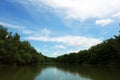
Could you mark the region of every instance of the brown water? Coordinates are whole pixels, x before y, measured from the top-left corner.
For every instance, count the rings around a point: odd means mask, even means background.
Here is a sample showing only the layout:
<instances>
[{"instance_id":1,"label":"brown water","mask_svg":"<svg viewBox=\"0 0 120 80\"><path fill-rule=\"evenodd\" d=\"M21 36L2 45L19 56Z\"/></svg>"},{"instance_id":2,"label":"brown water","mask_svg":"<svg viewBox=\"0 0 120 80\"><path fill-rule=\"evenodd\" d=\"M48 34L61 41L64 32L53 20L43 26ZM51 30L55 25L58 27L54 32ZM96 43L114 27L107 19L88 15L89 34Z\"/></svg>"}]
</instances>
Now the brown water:
<instances>
[{"instance_id":1,"label":"brown water","mask_svg":"<svg viewBox=\"0 0 120 80\"><path fill-rule=\"evenodd\" d=\"M0 66L0 80L120 80L120 68L118 67L113 67L97 66L88 66L72 65L40 65L38 66L24 66L20 67L12 66Z\"/></svg>"}]
</instances>

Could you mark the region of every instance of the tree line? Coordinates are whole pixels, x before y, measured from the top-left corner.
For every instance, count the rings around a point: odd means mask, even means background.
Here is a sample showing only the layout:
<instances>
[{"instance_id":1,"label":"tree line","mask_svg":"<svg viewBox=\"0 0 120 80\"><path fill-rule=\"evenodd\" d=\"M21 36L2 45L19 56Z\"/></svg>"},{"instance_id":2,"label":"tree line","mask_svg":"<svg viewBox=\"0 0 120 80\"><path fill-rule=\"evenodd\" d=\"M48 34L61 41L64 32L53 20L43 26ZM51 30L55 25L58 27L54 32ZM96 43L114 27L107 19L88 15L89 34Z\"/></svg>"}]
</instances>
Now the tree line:
<instances>
[{"instance_id":1,"label":"tree line","mask_svg":"<svg viewBox=\"0 0 120 80\"><path fill-rule=\"evenodd\" d=\"M113 65L120 65L120 35L114 35L114 37L104 41L101 43L97 45L93 46L87 50L83 50L76 53L71 53L60 56L59 56L54 60L58 63L63 63L74 64L78 63L76 64L100 64L111 65L115 64Z\"/></svg>"},{"instance_id":2,"label":"tree line","mask_svg":"<svg viewBox=\"0 0 120 80\"><path fill-rule=\"evenodd\" d=\"M72 64L115 64L120 65L120 35L115 35L114 37L104 41L101 43L94 46L93 46L87 50L83 50L76 53L71 53L62 55L55 58L52 58L42 55L42 53L38 52L32 47L28 41L20 41L20 35L18 33L12 34L12 32L8 32L7 28L6 28L1 25L0 26L0 64L12 64L21 65L32 64L49 63Z\"/></svg>"},{"instance_id":3,"label":"tree line","mask_svg":"<svg viewBox=\"0 0 120 80\"><path fill-rule=\"evenodd\" d=\"M39 53L32 47L28 41L20 41L20 35L17 33L16 33L12 35L12 32L8 32L7 28L6 28L1 25L0 26L0 64L15 64L19 65L30 64L34 64L41 63L45 62L46 56L44 56L40 53Z\"/></svg>"}]
</instances>

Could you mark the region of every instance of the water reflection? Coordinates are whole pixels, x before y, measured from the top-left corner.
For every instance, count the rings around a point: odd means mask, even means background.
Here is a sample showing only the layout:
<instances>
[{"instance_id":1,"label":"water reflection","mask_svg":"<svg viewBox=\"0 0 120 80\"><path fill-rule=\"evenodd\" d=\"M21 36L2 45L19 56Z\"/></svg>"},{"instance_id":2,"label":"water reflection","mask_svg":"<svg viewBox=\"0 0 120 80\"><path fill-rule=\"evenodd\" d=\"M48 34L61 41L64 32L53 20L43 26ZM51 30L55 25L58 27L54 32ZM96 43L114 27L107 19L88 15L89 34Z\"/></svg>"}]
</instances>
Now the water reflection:
<instances>
[{"instance_id":1,"label":"water reflection","mask_svg":"<svg viewBox=\"0 0 120 80\"><path fill-rule=\"evenodd\" d=\"M120 75L120 71L119 67L115 67L99 66L94 66L84 65L86 66L77 65L71 66L73 65L55 65L53 66L54 65L48 67L39 74L36 76L35 80L120 80L120 76L118 75Z\"/></svg>"},{"instance_id":2,"label":"water reflection","mask_svg":"<svg viewBox=\"0 0 120 80\"><path fill-rule=\"evenodd\" d=\"M120 80L120 69L115 67L111 67L99 66L89 66L85 65L87 66L73 65L40 65L38 66L25 66L21 67L11 66L0 67L0 80Z\"/></svg>"},{"instance_id":3,"label":"water reflection","mask_svg":"<svg viewBox=\"0 0 120 80\"><path fill-rule=\"evenodd\" d=\"M35 80L33 79L37 76L35 75L39 75L37 74L39 73L43 70L44 70L45 67L43 66L39 67L41 66L24 66L20 67L14 66L5 66L3 67L4 66L0 67L0 80Z\"/></svg>"},{"instance_id":4,"label":"water reflection","mask_svg":"<svg viewBox=\"0 0 120 80\"><path fill-rule=\"evenodd\" d=\"M50 67L46 69L39 74L35 79L36 80L91 80L89 78L80 76L78 73L72 73L65 71L62 70L57 68L58 67Z\"/></svg>"}]
</instances>

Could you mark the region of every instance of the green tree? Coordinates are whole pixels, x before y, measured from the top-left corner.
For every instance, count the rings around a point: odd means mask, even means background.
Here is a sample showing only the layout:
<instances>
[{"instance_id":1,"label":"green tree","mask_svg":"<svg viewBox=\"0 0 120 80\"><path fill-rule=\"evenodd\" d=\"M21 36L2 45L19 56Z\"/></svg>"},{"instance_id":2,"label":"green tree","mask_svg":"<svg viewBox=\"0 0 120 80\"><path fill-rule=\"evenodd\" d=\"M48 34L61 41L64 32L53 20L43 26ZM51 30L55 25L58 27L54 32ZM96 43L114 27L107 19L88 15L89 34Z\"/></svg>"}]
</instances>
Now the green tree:
<instances>
[{"instance_id":1,"label":"green tree","mask_svg":"<svg viewBox=\"0 0 120 80\"><path fill-rule=\"evenodd\" d=\"M17 33L16 32L13 36L12 33L13 32L8 32L6 28L4 28L1 24L0 26L0 63L5 64L15 64L19 65L23 64L21 65L26 64L37 64L41 62L45 62L42 60L44 60L44 56L36 51L30 44L28 41L20 41L20 35Z\"/></svg>"}]
</instances>

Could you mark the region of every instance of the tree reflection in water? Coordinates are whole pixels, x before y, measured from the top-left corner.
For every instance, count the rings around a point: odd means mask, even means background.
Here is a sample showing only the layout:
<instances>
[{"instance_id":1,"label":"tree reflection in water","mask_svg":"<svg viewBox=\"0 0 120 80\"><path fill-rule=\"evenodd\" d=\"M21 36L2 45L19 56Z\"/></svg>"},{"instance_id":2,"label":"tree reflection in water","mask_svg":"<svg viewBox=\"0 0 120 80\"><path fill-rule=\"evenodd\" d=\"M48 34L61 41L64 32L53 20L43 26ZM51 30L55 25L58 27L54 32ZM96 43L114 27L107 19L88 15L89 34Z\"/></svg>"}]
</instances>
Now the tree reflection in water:
<instances>
[{"instance_id":1,"label":"tree reflection in water","mask_svg":"<svg viewBox=\"0 0 120 80\"><path fill-rule=\"evenodd\" d=\"M83 66L79 65L63 65L59 64L61 65L47 65L31 66L22 66L18 67L14 66L6 66L2 67L1 65L0 70L0 80L120 80L120 75L119 77L120 72L120 68L114 67L98 66L93 66L87 65Z\"/></svg>"}]
</instances>

